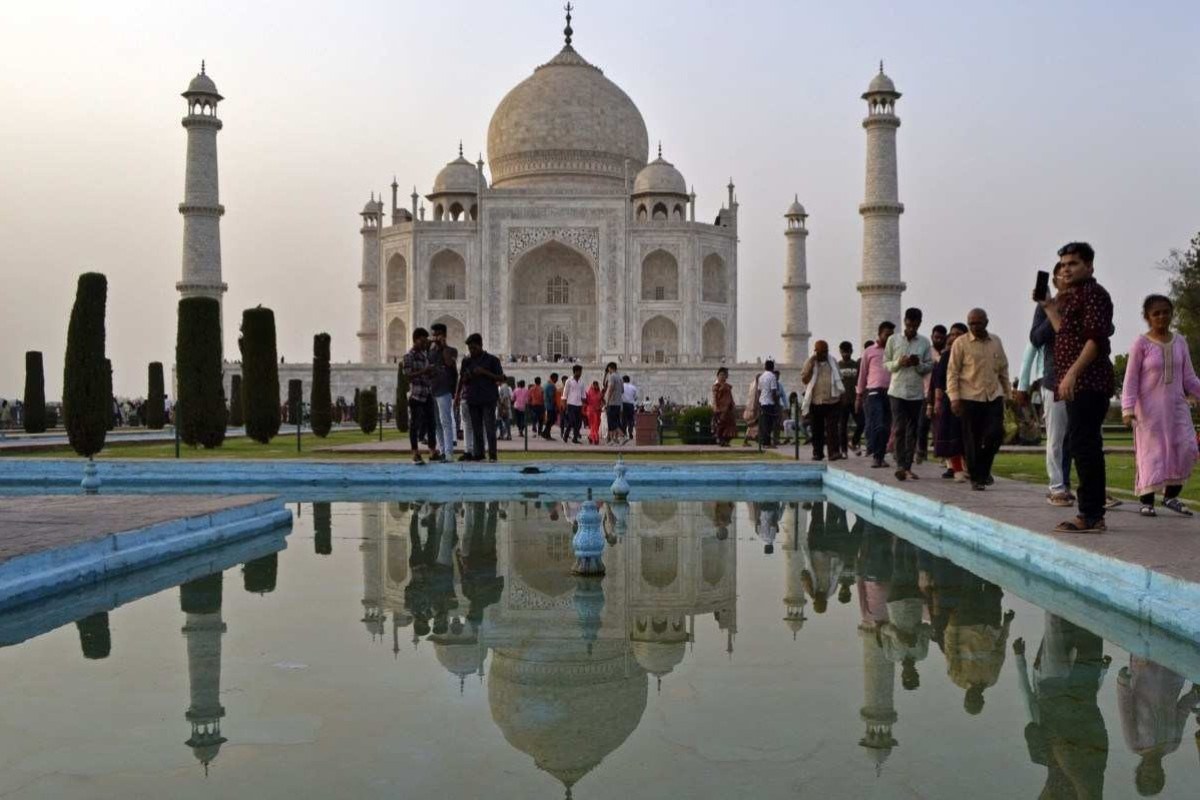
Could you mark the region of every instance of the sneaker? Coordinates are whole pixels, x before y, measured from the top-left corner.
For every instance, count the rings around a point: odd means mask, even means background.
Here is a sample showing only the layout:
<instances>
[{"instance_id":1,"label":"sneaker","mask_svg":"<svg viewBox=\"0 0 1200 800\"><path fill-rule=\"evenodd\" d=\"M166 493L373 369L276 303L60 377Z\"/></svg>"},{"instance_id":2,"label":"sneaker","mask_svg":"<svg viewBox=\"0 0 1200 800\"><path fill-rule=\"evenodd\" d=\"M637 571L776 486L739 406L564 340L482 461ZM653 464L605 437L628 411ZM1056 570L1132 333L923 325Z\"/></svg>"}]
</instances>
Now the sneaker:
<instances>
[{"instance_id":1,"label":"sneaker","mask_svg":"<svg viewBox=\"0 0 1200 800\"><path fill-rule=\"evenodd\" d=\"M887 466L886 462L882 459L877 458L872 461L871 468L882 468Z\"/></svg>"},{"instance_id":2,"label":"sneaker","mask_svg":"<svg viewBox=\"0 0 1200 800\"><path fill-rule=\"evenodd\" d=\"M1063 492L1049 494L1047 499L1047 503L1053 506L1064 507L1069 507L1074 505L1074 502L1067 493Z\"/></svg>"},{"instance_id":3,"label":"sneaker","mask_svg":"<svg viewBox=\"0 0 1200 800\"><path fill-rule=\"evenodd\" d=\"M954 481L960 483L965 483L967 480L967 476L965 472L956 472L953 477Z\"/></svg>"},{"instance_id":4,"label":"sneaker","mask_svg":"<svg viewBox=\"0 0 1200 800\"><path fill-rule=\"evenodd\" d=\"M971 489L975 491L984 491L986 487L983 483L975 482L971 482Z\"/></svg>"},{"instance_id":5,"label":"sneaker","mask_svg":"<svg viewBox=\"0 0 1200 800\"><path fill-rule=\"evenodd\" d=\"M902 468L895 470L895 476L898 480L903 481L907 479L909 475L908 471Z\"/></svg>"},{"instance_id":6,"label":"sneaker","mask_svg":"<svg viewBox=\"0 0 1200 800\"><path fill-rule=\"evenodd\" d=\"M911 470L907 470L907 476L909 480L919 480L919 476Z\"/></svg>"},{"instance_id":7,"label":"sneaker","mask_svg":"<svg viewBox=\"0 0 1200 800\"><path fill-rule=\"evenodd\" d=\"M412 464L420 466L424 466L426 463L418 453L417 455L413 455L412 460Z\"/></svg>"},{"instance_id":8,"label":"sneaker","mask_svg":"<svg viewBox=\"0 0 1200 800\"><path fill-rule=\"evenodd\" d=\"M497 463L497 457L494 455L488 457L488 459L487 459L489 463Z\"/></svg>"},{"instance_id":9,"label":"sneaker","mask_svg":"<svg viewBox=\"0 0 1200 800\"><path fill-rule=\"evenodd\" d=\"M915 464L919 465L925 463L926 459L926 455L922 454L917 454L915 458Z\"/></svg>"},{"instance_id":10,"label":"sneaker","mask_svg":"<svg viewBox=\"0 0 1200 800\"><path fill-rule=\"evenodd\" d=\"M985 486L991 486L995 484L995 479L992 475L988 475L984 482Z\"/></svg>"},{"instance_id":11,"label":"sneaker","mask_svg":"<svg viewBox=\"0 0 1200 800\"><path fill-rule=\"evenodd\" d=\"M956 475L954 470L947 468L941 475L942 479L950 480L954 479Z\"/></svg>"}]
</instances>

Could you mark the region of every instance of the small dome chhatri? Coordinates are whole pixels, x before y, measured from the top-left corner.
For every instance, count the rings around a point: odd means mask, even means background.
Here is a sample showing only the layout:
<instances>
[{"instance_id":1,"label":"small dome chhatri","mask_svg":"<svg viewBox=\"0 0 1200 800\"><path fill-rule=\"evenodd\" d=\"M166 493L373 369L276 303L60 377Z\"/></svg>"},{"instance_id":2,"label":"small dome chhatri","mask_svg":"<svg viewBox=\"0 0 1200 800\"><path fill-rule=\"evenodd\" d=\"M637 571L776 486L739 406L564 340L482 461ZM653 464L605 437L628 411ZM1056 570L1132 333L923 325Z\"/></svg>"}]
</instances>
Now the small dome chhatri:
<instances>
[{"instance_id":1,"label":"small dome chhatri","mask_svg":"<svg viewBox=\"0 0 1200 800\"><path fill-rule=\"evenodd\" d=\"M219 93L214 81L206 74L205 62L201 61L201 71L191 80L187 89L182 95L186 98L190 98L194 96L207 96L212 97L218 100L224 99Z\"/></svg>"},{"instance_id":2,"label":"small dome chhatri","mask_svg":"<svg viewBox=\"0 0 1200 800\"><path fill-rule=\"evenodd\" d=\"M802 218L807 217L807 213L803 205L798 200L798 195L795 195L793 203L788 208L784 216L787 217L798 217Z\"/></svg>"},{"instance_id":3,"label":"small dome chhatri","mask_svg":"<svg viewBox=\"0 0 1200 800\"><path fill-rule=\"evenodd\" d=\"M462 151L462 146L460 142L458 157L444 166L436 176L430 197L442 194L476 194L479 186L479 174L478 167L464 158Z\"/></svg>"},{"instance_id":4,"label":"small dome chhatri","mask_svg":"<svg viewBox=\"0 0 1200 800\"><path fill-rule=\"evenodd\" d=\"M373 192L371 198L364 206L362 213L364 215L381 214L384 209L384 205L381 200L375 199Z\"/></svg>"},{"instance_id":5,"label":"small dome chhatri","mask_svg":"<svg viewBox=\"0 0 1200 800\"><path fill-rule=\"evenodd\" d=\"M688 197L688 191L686 182L683 176L673 165L662 158L662 150L660 143L657 158L641 170L635 178L632 195L637 196L651 194L667 194Z\"/></svg>"},{"instance_id":6,"label":"small dome chhatri","mask_svg":"<svg viewBox=\"0 0 1200 800\"><path fill-rule=\"evenodd\" d=\"M883 64L881 60L878 72L871 81L866 92L862 95L863 99L867 99L872 95L887 95L895 99L900 97L901 93L897 91L895 84L883 71Z\"/></svg>"}]
</instances>

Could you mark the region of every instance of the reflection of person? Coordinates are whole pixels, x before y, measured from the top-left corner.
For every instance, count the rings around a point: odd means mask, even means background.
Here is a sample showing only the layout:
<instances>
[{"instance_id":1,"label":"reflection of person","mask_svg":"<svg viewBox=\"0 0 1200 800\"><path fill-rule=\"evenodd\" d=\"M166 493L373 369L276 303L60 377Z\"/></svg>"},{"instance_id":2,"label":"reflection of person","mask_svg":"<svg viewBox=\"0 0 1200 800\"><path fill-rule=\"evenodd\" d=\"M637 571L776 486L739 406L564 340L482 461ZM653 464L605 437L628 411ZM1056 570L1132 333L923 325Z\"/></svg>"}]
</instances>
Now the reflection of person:
<instances>
[{"instance_id":1,"label":"reflection of person","mask_svg":"<svg viewBox=\"0 0 1200 800\"><path fill-rule=\"evenodd\" d=\"M500 600L503 591L504 578L497 575L497 546L496 539L499 509L497 502L471 502L466 504L465 535L456 552L463 593L469 603L466 619L477 628L482 621L484 609Z\"/></svg>"},{"instance_id":2,"label":"reflection of person","mask_svg":"<svg viewBox=\"0 0 1200 800\"><path fill-rule=\"evenodd\" d=\"M757 535L764 542L764 554L770 554L774 552L774 543L778 533L779 515L779 504L774 502L765 502L761 503L751 503L752 517L755 521Z\"/></svg>"},{"instance_id":3,"label":"reflection of person","mask_svg":"<svg viewBox=\"0 0 1200 800\"><path fill-rule=\"evenodd\" d=\"M997 682L1006 653L1006 644L1014 611L1002 612L1003 592L1000 587L968 573L965 577L956 607L950 612L944 635L944 649L948 664L948 673L954 683L965 690L964 707L969 714L976 715L982 711L984 704L984 691Z\"/></svg>"},{"instance_id":4,"label":"reflection of person","mask_svg":"<svg viewBox=\"0 0 1200 800\"><path fill-rule=\"evenodd\" d=\"M812 599L814 611L819 614L826 611L829 597L833 592L841 572L841 563L835 540L829 533L826 512L827 504L822 501L812 504L807 534L808 562L811 568L802 570L801 578L804 589ZM827 506L832 511L833 505Z\"/></svg>"},{"instance_id":5,"label":"reflection of person","mask_svg":"<svg viewBox=\"0 0 1200 800\"><path fill-rule=\"evenodd\" d=\"M1048 775L1040 797L1089 799L1102 797L1108 749L1108 738L1104 720L1097 704L1097 695L1110 661L1103 653L1103 641L1097 636L1061 618L1047 613L1042 643L1034 660L1032 678L1026 663L1024 641L1018 638L1013 645L1021 691L1025 699L1030 720L1024 733L1032 762L1048 767Z\"/></svg>"},{"instance_id":6,"label":"reflection of person","mask_svg":"<svg viewBox=\"0 0 1200 800\"><path fill-rule=\"evenodd\" d=\"M919 587L918 568L918 550L914 545L897 537L893 544L893 570L887 596L888 621L881 626L880 633L885 654L892 663L900 662L902 666L901 683L906 690L914 690L921 684L916 664L927 657L933 627L923 619L925 603Z\"/></svg>"},{"instance_id":7,"label":"reflection of person","mask_svg":"<svg viewBox=\"0 0 1200 800\"><path fill-rule=\"evenodd\" d=\"M1131 655L1129 666L1121 668L1117 678L1117 698L1125 741L1130 750L1142 758L1135 771L1135 782L1138 792L1144 796L1158 794L1165 786L1165 773L1162 763L1163 758L1178 749L1191 712L1200 708L1200 688L1194 684L1188 692L1181 694L1185 679L1175 672L1147 659Z\"/></svg>"}]
</instances>

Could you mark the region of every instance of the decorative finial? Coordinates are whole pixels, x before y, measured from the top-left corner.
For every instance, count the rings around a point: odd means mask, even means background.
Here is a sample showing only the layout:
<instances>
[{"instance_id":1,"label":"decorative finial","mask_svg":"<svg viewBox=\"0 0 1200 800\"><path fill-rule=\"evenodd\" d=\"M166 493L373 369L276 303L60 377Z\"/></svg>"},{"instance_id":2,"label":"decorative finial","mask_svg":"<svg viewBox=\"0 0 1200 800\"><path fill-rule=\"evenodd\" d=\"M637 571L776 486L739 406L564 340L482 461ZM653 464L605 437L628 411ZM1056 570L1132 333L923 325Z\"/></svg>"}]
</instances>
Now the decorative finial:
<instances>
[{"instance_id":1,"label":"decorative finial","mask_svg":"<svg viewBox=\"0 0 1200 800\"><path fill-rule=\"evenodd\" d=\"M458 146L458 154L459 158L463 158L463 148L462 141L460 138Z\"/></svg>"},{"instance_id":2,"label":"decorative finial","mask_svg":"<svg viewBox=\"0 0 1200 800\"><path fill-rule=\"evenodd\" d=\"M662 157L662 144L661 140L659 140L658 145L658 157L661 161Z\"/></svg>"},{"instance_id":3,"label":"decorative finial","mask_svg":"<svg viewBox=\"0 0 1200 800\"><path fill-rule=\"evenodd\" d=\"M571 12L574 8L569 1L565 6L566 16L566 26L564 29L565 43L567 47L571 46L573 31L571 24Z\"/></svg>"},{"instance_id":4,"label":"decorative finial","mask_svg":"<svg viewBox=\"0 0 1200 800\"><path fill-rule=\"evenodd\" d=\"M882 74L884 73L884 63L882 59L881 58L879 65L879 73Z\"/></svg>"},{"instance_id":5,"label":"decorative finial","mask_svg":"<svg viewBox=\"0 0 1200 800\"><path fill-rule=\"evenodd\" d=\"M396 176L394 175L392 184L391 185L393 189L397 189L399 185L397 181Z\"/></svg>"},{"instance_id":6,"label":"decorative finial","mask_svg":"<svg viewBox=\"0 0 1200 800\"><path fill-rule=\"evenodd\" d=\"M205 69L206 71L206 67L205 60L202 59L201 68L201 75L205 75L206 74Z\"/></svg>"}]
</instances>

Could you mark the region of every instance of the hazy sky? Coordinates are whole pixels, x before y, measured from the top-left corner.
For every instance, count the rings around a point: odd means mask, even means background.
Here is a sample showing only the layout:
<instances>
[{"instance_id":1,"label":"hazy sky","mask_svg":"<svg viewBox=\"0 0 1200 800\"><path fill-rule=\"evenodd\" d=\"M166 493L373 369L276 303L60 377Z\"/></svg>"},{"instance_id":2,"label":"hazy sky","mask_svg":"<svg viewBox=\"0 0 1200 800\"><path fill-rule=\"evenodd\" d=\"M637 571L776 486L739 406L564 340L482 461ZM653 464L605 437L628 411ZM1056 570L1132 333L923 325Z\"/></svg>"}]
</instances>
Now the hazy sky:
<instances>
[{"instance_id":1,"label":"hazy sky","mask_svg":"<svg viewBox=\"0 0 1200 800\"><path fill-rule=\"evenodd\" d=\"M1074 238L1089 239L1098 250L1097 275L1113 294L1118 310L1116 348L1123 352L1140 328L1140 298L1166 282L1156 263L1200 230L1200 108L1194 44L1200 36L1200 4L1193 2L658 3L580 0L574 21L576 49L624 89L642 111L650 134L698 192L698 219L712 220L733 175L740 204L739 357L751 358L781 351L784 210L796 192L809 211L809 301L813 335L837 341L857 332L865 140L862 93L881 58L904 96L898 104L902 251L905 303L924 306L927 322L962 319L973 304L986 306L1013 359L1020 358L1035 270L1052 264L1057 245ZM78 272L97 269L109 276L108 344L118 394L144 395L147 361L172 362L181 256L185 89L203 57L223 95L219 141L227 354L234 354L241 309L261 303L276 309L280 352L292 361L309 358L313 332L330 331L335 361L357 357L360 208L396 174L406 196L414 184L423 195L462 138L468 157L486 149L487 122L503 94L561 48L561 2L213 3L146 2L8 3L0 38L0 397L20 395L25 349L45 351L48 395L59 394L67 322Z\"/></svg>"}]
</instances>

